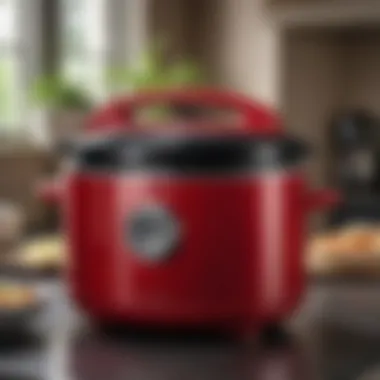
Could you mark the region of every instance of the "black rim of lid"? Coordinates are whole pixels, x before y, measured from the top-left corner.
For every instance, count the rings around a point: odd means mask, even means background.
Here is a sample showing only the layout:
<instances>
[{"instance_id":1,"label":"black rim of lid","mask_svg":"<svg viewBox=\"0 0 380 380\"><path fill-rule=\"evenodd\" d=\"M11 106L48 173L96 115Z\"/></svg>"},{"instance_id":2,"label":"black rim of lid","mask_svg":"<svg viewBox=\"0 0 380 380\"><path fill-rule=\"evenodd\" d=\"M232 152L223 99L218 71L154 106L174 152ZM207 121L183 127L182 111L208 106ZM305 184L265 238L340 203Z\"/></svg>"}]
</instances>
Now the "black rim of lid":
<instances>
[{"instance_id":1,"label":"black rim of lid","mask_svg":"<svg viewBox=\"0 0 380 380\"><path fill-rule=\"evenodd\" d=\"M119 171L176 172L184 174L199 173L226 173L240 171L248 171L275 168L285 168L297 164L304 159L309 150L300 140L286 136L236 136L230 135L206 136L148 136L135 134L108 138L80 144L72 151L74 160L79 170L98 171Z\"/></svg>"}]
</instances>

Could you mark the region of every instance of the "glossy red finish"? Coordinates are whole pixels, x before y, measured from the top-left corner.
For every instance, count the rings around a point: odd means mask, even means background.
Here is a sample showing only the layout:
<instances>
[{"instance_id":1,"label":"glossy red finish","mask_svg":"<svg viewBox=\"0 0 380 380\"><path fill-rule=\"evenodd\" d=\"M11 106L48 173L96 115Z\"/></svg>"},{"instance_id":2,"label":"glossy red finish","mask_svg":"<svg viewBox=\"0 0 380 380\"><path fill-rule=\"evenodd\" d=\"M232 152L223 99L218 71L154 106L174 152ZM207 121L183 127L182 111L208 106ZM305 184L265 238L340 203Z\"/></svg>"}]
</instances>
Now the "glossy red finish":
<instances>
[{"instance_id":1,"label":"glossy red finish","mask_svg":"<svg viewBox=\"0 0 380 380\"><path fill-rule=\"evenodd\" d=\"M69 276L73 296L90 315L99 319L133 321L169 324L242 324L251 326L283 319L297 306L305 286L302 264L305 219L309 211L309 193L301 176L296 173L275 173L258 177L202 178L168 178L153 176L111 176L72 174L65 183L63 204L71 256ZM131 248L126 237L126 222L133 212L148 203L155 203L166 206L180 221L182 237L179 245L171 257L163 262L146 262Z\"/></svg>"},{"instance_id":2,"label":"glossy red finish","mask_svg":"<svg viewBox=\"0 0 380 380\"><path fill-rule=\"evenodd\" d=\"M111 131L130 130L136 127L136 123L133 122L133 114L136 109L144 106L158 104L182 104L204 106L222 109L226 109L238 111L243 117L243 123L236 127L248 133L282 133L280 119L273 111L268 109L263 105L241 94L223 91L212 88L185 88L181 89L174 89L150 91L134 94L128 97L124 97L116 99L92 115L88 123L88 131Z\"/></svg>"},{"instance_id":3,"label":"glossy red finish","mask_svg":"<svg viewBox=\"0 0 380 380\"><path fill-rule=\"evenodd\" d=\"M269 171L247 175L205 176L201 177L180 175L169 177L154 175L84 173L76 172L69 173L64 181L48 189L44 188L41 194L48 200L59 200L63 210L64 222L70 249L69 282L73 297L91 317L103 321L141 322L170 325L210 325L230 328L235 331L248 331L267 323L280 321L291 313L300 301L305 285L302 254L305 237L306 218L311 211L331 207L337 200L336 194L329 191L310 191L301 173L294 171ZM239 111L245 118L243 133L282 134L277 116L261 106L239 95L204 89L143 93L117 101L96 113L90 124L90 130L118 130L133 126L131 120L135 107L163 101L231 108ZM133 251L126 232L127 221L136 210L152 203L165 207L175 216L180 226L181 238L170 258L162 261L148 262Z\"/></svg>"}]
</instances>

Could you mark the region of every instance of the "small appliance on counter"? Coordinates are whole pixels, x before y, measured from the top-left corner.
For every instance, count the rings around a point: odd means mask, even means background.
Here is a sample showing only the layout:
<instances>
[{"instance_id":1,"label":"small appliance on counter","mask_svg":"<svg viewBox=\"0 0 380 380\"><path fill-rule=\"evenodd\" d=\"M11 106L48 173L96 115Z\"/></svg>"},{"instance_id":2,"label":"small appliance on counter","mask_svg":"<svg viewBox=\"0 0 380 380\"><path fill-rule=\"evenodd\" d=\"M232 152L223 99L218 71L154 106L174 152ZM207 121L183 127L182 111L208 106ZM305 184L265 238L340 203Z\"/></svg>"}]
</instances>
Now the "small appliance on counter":
<instances>
[{"instance_id":1,"label":"small appliance on counter","mask_svg":"<svg viewBox=\"0 0 380 380\"><path fill-rule=\"evenodd\" d=\"M299 141L286 134L278 117L269 110L241 95L208 89L188 89L143 93L120 99L96 113L86 139L72 143L72 167L61 179L41 187L41 195L48 200L58 201L61 205L69 248L68 275L72 295L85 312L94 320L101 322L140 323L164 327L209 326L241 332L249 332L265 325L282 321L296 308L305 289L303 258L307 216L312 212L331 208L340 199L334 190L311 190L300 167L307 150ZM139 107L163 103L195 105L236 110L244 116L240 122L219 128L216 120L197 121L193 119L167 126L146 129L134 121L134 111Z\"/></svg>"},{"instance_id":2,"label":"small appliance on counter","mask_svg":"<svg viewBox=\"0 0 380 380\"><path fill-rule=\"evenodd\" d=\"M333 212L330 218L333 224L337 224L354 221L363 221L380 220L380 146L379 121L373 114L364 110L353 110L339 113L334 117L330 127L329 141L332 154L332 161L331 182L342 191L346 200L340 207Z\"/></svg>"},{"instance_id":3,"label":"small appliance on counter","mask_svg":"<svg viewBox=\"0 0 380 380\"><path fill-rule=\"evenodd\" d=\"M330 144L333 155L333 160L334 176L337 186L341 188L345 193L360 196L364 196L380 192L380 171L379 138L378 121L371 113L362 110L344 112L336 115L332 123L330 131Z\"/></svg>"}]
</instances>

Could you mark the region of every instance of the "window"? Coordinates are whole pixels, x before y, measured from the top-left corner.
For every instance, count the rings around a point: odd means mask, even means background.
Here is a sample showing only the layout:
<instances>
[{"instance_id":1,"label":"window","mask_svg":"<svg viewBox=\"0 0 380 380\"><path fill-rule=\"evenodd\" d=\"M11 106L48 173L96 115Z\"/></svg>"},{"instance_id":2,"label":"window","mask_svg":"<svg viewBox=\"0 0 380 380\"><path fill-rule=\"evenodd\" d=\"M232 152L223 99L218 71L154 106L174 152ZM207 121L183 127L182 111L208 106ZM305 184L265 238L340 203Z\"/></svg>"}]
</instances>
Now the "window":
<instances>
[{"instance_id":1,"label":"window","mask_svg":"<svg viewBox=\"0 0 380 380\"><path fill-rule=\"evenodd\" d=\"M39 45L36 39L39 33L37 31L39 20L41 0L0 0L0 138L9 134L25 133L25 126L28 115L28 105L29 89L33 78L37 75L39 63L37 58L40 54Z\"/></svg>"},{"instance_id":2,"label":"window","mask_svg":"<svg viewBox=\"0 0 380 380\"><path fill-rule=\"evenodd\" d=\"M106 91L106 70L108 53L107 48L108 44L107 6L115 1L103 0L62 0L63 31L62 52L62 68L64 77L73 82L90 91L96 98L104 96Z\"/></svg>"},{"instance_id":3,"label":"window","mask_svg":"<svg viewBox=\"0 0 380 380\"><path fill-rule=\"evenodd\" d=\"M20 69L20 55L17 31L17 11L16 2L12 0L0 0L0 42L1 46L0 51L0 123L5 127L10 127L21 121L20 119L21 113L17 111L22 102L21 98L20 83L21 76Z\"/></svg>"},{"instance_id":4,"label":"window","mask_svg":"<svg viewBox=\"0 0 380 380\"><path fill-rule=\"evenodd\" d=\"M58 5L60 21L56 25L63 25L60 31L61 40L56 42L61 46L60 55L57 59L64 77L86 89L97 99L102 100L107 94L106 80L108 67L123 65L133 50L133 46L146 27L146 0L0 0L0 145L2 138L15 135L43 141L50 123L46 113L38 114L29 102L30 89L35 80L43 74L43 60L51 54L43 54L47 47L44 40L44 27L46 20L50 15L45 12L47 2L54 2Z\"/></svg>"},{"instance_id":5,"label":"window","mask_svg":"<svg viewBox=\"0 0 380 380\"><path fill-rule=\"evenodd\" d=\"M147 0L60 0L63 30L62 35L62 54L61 65L64 77L86 89L97 99L102 99L109 95L110 90L107 86L107 74L110 68L119 67L137 55L144 45L147 19Z\"/></svg>"}]
</instances>

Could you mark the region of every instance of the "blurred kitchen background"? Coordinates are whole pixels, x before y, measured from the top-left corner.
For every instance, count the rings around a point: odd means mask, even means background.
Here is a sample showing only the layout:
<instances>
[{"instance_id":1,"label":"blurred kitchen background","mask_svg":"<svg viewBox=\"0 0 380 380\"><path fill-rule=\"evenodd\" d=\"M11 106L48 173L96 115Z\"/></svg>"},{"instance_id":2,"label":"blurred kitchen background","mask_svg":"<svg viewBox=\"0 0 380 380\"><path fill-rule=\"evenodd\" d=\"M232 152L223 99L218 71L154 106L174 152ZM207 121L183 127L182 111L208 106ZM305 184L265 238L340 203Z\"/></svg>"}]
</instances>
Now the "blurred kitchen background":
<instances>
[{"instance_id":1,"label":"blurred kitchen background","mask_svg":"<svg viewBox=\"0 0 380 380\"><path fill-rule=\"evenodd\" d=\"M80 125L86 112L115 93L143 88L199 83L218 84L250 95L282 111L288 129L310 142L315 150L308 167L308 173L314 185L333 184L347 189L357 208L357 190L366 203L369 192L376 197L378 190L377 145L376 128L380 111L380 76L378 68L380 63L380 8L375 0L238 0L162 0L158 1L140 0L0 0L0 41L1 45L0 78L0 199L14 203L23 208L28 225L34 229L48 224L50 211L37 200L33 193L33 186L38 178L54 170L57 164L56 141L70 127ZM344 218L348 212L342 210L334 221ZM161 73L168 68L167 77ZM159 63L155 55L159 49Z\"/></svg>"},{"instance_id":2,"label":"blurred kitchen background","mask_svg":"<svg viewBox=\"0 0 380 380\"><path fill-rule=\"evenodd\" d=\"M244 93L280 111L287 130L309 143L313 150L305 169L313 187L335 187L342 190L345 202L329 215L320 215L312 226L322 227L323 236L313 235L311 272L324 275L348 273L374 274L378 285L380 270L380 134L380 0L0 0L0 274L30 284L52 278L55 286L52 298L55 302L50 341L53 348L36 364L49 367L48 379L102 379L113 373L124 374L122 378L168 378L182 370L182 375L198 371L205 378L235 378L241 368L250 376L271 380L310 379L299 371L299 362L308 367L303 357L307 350L290 345L274 351L265 350L254 360L250 350L241 361L241 352L224 347L213 350L200 346L164 349L160 346L128 345L111 345L79 339L80 343L72 355L78 376L56 377L63 370L69 333L61 327L67 315L60 310L66 301L59 276L66 263L66 253L62 238L58 232L57 206L44 204L35 194L36 185L41 179L59 174L65 164L58 144L84 130L84 121L93 108L115 95L144 89L202 85L214 85ZM311 357L317 368L331 375L317 378L353 380L366 370L378 369L380 308L378 289L339 279L331 286L330 282L310 286L303 308L306 322L306 340L310 340ZM0 284L0 313L9 306L30 302L34 295L20 289L21 299ZM329 233L346 221L354 221L355 228L342 233ZM19 370L25 357L17 357L10 365ZM0 322L0 345L9 326ZM6 355L0 355L0 377L4 372ZM161 118L162 112L153 113L148 117ZM48 330L48 323L42 322L42 330ZM26 361L25 374L31 371ZM32 351L30 363L36 363ZM105 368L100 376L102 360ZM277 375L270 370L280 368ZM293 369L301 375L293 377Z\"/></svg>"}]
</instances>

